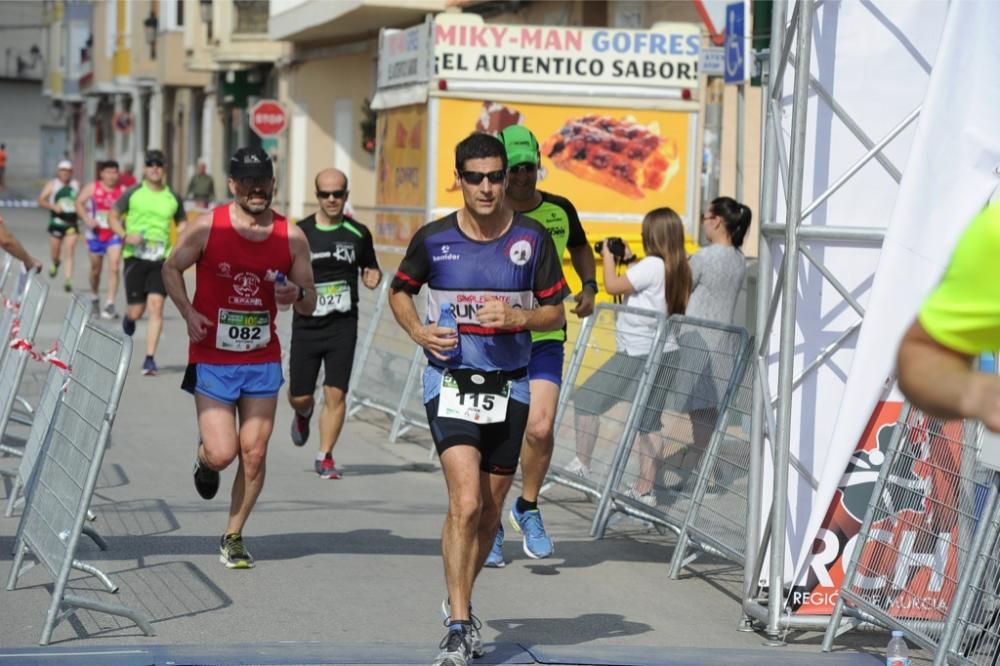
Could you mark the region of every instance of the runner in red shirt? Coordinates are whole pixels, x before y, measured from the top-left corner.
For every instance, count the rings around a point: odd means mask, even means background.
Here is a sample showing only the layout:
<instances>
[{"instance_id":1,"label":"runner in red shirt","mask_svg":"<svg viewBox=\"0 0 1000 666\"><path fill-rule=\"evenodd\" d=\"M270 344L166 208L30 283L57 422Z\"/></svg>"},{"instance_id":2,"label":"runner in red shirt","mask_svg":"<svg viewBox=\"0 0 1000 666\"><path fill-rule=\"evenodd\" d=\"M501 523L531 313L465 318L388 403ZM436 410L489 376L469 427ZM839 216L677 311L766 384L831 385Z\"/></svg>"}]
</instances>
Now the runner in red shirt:
<instances>
[{"instance_id":1,"label":"runner in red shirt","mask_svg":"<svg viewBox=\"0 0 1000 666\"><path fill-rule=\"evenodd\" d=\"M114 159L98 163L98 180L82 188L77 196L76 207L78 218L84 222L90 262L89 276L93 314L100 312L101 319L115 319L118 315L114 305L121 266L122 240L110 227L110 215L114 204L126 189L120 180L119 165ZM100 276L107 255L108 286L107 297L103 308L99 308Z\"/></svg>"},{"instance_id":2,"label":"runner in red shirt","mask_svg":"<svg viewBox=\"0 0 1000 666\"><path fill-rule=\"evenodd\" d=\"M220 560L229 568L252 568L255 563L242 542L241 532L263 486L267 445L272 430L279 390L282 384L281 353L275 325L278 306L293 306L298 313L309 316L316 306L309 246L304 233L270 208L274 190L273 164L266 152L255 148L240 148L231 159L228 186L235 200L201 216L186 228L162 270L166 290L187 323L189 338L189 365L181 387L194 394L201 440L194 470L195 488L204 499L212 499L220 486L219 472L238 458L239 466L234 483L228 523L220 545ZM196 285L193 303L188 297L182 273L192 265L196 266Z\"/></svg>"},{"instance_id":3,"label":"runner in red shirt","mask_svg":"<svg viewBox=\"0 0 1000 666\"><path fill-rule=\"evenodd\" d=\"M134 186L139 183L133 173L134 167L133 163L127 161L123 166L120 176L120 182L126 189Z\"/></svg>"}]
</instances>

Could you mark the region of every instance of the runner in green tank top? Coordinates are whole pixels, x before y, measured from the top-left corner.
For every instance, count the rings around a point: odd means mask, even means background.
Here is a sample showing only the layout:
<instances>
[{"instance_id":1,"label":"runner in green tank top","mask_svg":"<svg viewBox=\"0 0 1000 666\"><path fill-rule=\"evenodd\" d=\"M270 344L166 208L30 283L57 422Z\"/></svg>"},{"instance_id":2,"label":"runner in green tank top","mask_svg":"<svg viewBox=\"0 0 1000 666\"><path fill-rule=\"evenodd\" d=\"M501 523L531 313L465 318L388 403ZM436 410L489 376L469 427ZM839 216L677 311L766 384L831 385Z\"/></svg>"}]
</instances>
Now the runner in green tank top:
<instances>
[{"instance_id":1,"label":"runner in green tank top","mask_svg":"<svg viewBox=\"0 0 1000 666\"><path fill-rule=\"evenodd\" d=\"M554 551L554 546L544 527L538 507L538 496L551 462L554 444L553 432L556 408L561 384L566 334L565 329L532 335L532 351L528 371L530 383L530 403L525 445L520 453L523 482L522 494L516 501L509 514L509 525L523 536L523 549L528 558L539 559L549 557ZM524 126L514 125L503 130L499 137L506 147L509 169L506 202L509 207L536 220L548 230L554 242L560 258L568 248L573 266L583 285L582 290L575 295L576 304L573 311L580 319L593 313L597 284L595 278L595 260L575 208L567 199L537 189L538 168L540 163L540 148L535 136ZM504 534L502 522L485 566L505 567L502 549Z\"/></svg>"},{"instance_id":2,"label":"runner in green tank top","mask_svg":"<svg viewBox=\"0 0 1000 666\"><path fill-rule=\"evenodd\" d=\"M57 167L57 177L47 182L38 197L38 205L49 212L48 232L50 239L51 264L48 275L53 278L57 275L59 266L63 262L65 273L64 291L68 292L72 291L72 277L76 245L78 236L78 220L75 205L75 201L79 191L79 184L73 177L73 164L67 160L61 160Z\"/></svg>"},{"instance_id":3,"label":"runner in green tank top","mask_svg":"<svg viewBox=\"0 0 1000 666\"><path fill-rule=\"evenodd\" d=\"M123 239L124 276L127 310L123 322L123 330L130 336L135 332L135 323L148 308L149 314L143 375L156 375L158 371L154 358L163 324L163 309L166 293L161 274L162 267L171 249L171 226L176 224L178 236L186 223L186 215L181 197L165 182L165 156L160 150L149 150L146 155L143 181L125 192L115 203L109 219L110 228Z\"/></svg>"}]
</instances>

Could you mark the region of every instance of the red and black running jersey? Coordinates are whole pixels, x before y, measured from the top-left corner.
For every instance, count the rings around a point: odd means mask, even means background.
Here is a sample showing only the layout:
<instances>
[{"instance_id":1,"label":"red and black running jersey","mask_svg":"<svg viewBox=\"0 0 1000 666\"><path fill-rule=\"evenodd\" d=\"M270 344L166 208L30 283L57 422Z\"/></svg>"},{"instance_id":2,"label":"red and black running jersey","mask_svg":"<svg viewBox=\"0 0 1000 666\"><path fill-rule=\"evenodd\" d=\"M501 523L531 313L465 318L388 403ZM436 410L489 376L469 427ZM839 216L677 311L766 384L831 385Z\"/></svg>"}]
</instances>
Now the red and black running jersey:
<instances>
[{"instance_id":1,"label":"red and black running jersey","mask_svg":"<svg viewBox=\"0 0 1000 666\"><path fill-rule=\"evenodd\" d=\"M316 215L310 215L297 223L308 239L317 294L317 305L311 317L296 312L293 319L293 333L297 336L306 332L313 337L324 334L330 325L344 318L358 318L359 271L365 268L379 269L371 233L366 226L346 216L339 224L328 227L317 225Z\"/></svg>"},{"instance_id":2,"label":"red and black running jersey","mask_svg":"<svg viewBox=\"0 0 1000 666\"><path fill-rule=\"evenodd\" d=\"M531 350L531 336L527 330L496 329L479 326L474 314L486 302L498 297L516 308L534 308L536 303L543 305L560 304L570 293L550 234L537 221L516 213L510 228L500 238L489 241L476 241L465 235L459 228L456 212L420 228L412 239L392 283L392 288L415 294L427 283L428 322L437 320L442 303L450 304L458 325L462 349L461 364L449 364L427 355L434 364L487 370L516 370L527 366Z\"/></svg>"}]
</instances>

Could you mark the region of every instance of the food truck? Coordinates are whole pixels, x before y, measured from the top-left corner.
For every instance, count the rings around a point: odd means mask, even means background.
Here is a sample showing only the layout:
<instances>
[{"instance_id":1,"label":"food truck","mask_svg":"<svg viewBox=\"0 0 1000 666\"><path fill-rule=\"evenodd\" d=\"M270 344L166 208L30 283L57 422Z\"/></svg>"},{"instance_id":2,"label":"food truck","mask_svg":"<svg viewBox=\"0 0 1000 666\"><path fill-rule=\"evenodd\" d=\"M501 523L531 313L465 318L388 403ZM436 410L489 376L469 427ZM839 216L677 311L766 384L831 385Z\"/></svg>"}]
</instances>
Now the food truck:
<instances>
[{"instance_id":1,"label":"food truck","mask_svg":"<svg viewBox=\"0 0 1000 666\"><path fill-rule=\"evenodd\" d=\"M613 235L625 238L637 253L641 251L640 224L645 212L668 205L684 218L690 245L697 236L698 138L698 60L702 38L698 24L660 23L648 30L487 24L476 14L442 13L406 30L384 29L380 32L377 87L372 107L376 112L376 198L375 241L383 251L404 251L411 236L422 225L463 205L455 175L454 146L472 131L498 133L510 124L522 124L533 132L542 146L538 188L568 198L576 207L591 243ZM566 273L573 289L579 289L573 270Z\"/></svg>"}]
</instances>

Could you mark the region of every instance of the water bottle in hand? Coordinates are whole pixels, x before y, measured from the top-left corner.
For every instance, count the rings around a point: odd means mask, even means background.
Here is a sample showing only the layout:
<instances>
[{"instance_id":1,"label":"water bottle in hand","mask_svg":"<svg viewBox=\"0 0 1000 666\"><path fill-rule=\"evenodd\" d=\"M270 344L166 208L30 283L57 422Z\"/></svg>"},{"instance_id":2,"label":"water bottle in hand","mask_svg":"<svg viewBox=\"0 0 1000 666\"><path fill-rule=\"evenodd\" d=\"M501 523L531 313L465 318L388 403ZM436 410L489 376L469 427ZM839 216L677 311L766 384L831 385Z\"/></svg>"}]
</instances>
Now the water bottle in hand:
<instances>
[{"instance_id":1,"label":"water bottle in hand","mask_svg":"<svg viewBox=\"0 0 1000 666\"><path fill-rule=\"evenodd\" d=\"M910 666L908 646L903 637L904 633L895 629L892 633L892 637L887 647L886 662L886 666Z\"/></svg>"},{"instance_id":2,"label":"water bottle in hand","mask_svg":"<svg viewBox=\"0 0 1000 666\"><path fill-rule=\"evenodd\" d=\"M287 279L284 273L279 271L275 276L275 286L287 284ZM282 304L278 303L277 306L279 310L286 311L291 308L291 304Z\"/></svg>"},{"instance_id":3,"label":"water bottle in hand","mask_svg":"<svg viewBox=\"0 0 1000 666\"><path fill-rule=\"evenodd\" d=\"M443 352L443 355L450 360L460 360L461 356L461 348L460 339L458 336L458 327L457 322L452 312L451 305L446 303L442 303L440 309L440 314L436 323L438 326L453 329L458 343L455 347Z\"/></svg>"}]
</instances>

